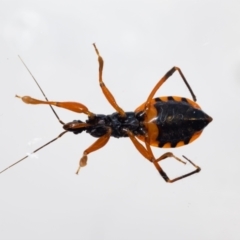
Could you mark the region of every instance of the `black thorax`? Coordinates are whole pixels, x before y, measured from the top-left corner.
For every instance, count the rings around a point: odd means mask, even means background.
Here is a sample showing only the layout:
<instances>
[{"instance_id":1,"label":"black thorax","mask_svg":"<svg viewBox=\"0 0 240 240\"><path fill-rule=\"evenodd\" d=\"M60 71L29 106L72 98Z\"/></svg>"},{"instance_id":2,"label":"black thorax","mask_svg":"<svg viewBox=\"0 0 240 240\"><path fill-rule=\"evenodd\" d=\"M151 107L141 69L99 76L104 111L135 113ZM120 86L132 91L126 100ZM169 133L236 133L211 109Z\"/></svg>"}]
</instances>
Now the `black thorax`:
<instances>
[{"instance_id":1,"label":"black thorax","mask_svg":"<svg viewBox=\"0 0 240 240\"><path fill-rule=\"evenodd\" d=\"M78 120L76 120L70 123L64 125L64 129L65 129L74 133L74 134L78 134L82 132L83 131L85 131L91 135L91 136L99 138L107 133L110 128L111 130L111 136L117 138L124 137L128 137L126 130L130 130L134 135L144 135L145 133L145 129L142 122L143 122L144 116L141 112L136 113L134 112L126 112L126 116L122 117L119 113L116 112L110 115L98 114L97 114L87 119L86 122L90 126L78 128L74 128L68 127L72 125L70 124L79 123L83 123L82 121Z\"/></svg>"}]
</instances>

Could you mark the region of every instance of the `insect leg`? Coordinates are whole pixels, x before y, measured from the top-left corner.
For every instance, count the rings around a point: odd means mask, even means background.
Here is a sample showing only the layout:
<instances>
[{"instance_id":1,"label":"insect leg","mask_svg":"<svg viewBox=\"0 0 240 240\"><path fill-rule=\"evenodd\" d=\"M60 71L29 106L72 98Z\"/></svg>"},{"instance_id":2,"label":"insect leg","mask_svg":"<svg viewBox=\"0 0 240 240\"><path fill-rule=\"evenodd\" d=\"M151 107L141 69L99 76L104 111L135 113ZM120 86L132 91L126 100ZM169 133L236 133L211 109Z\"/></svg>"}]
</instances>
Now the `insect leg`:
<instances>
[{"instance_id":1,"label":"insect leg","mask_svg":"<svg viewBox=\"0 0 240 240\"><path fill-rule=\"evenodd\" d=\"M88 148L83 152L83 156L81 158L79 162L79 166L76 172L76 174L78 174L80 170L80 168L85 166L87 165L88 155L90 153L100 149L101 148L106 145L111 135L111 129L109 129L107 133L103 136L98 139Z\"/></svg>"},{"instance_id":2,"label":"insect leg","mask_svg":"<svg viewBox=\"0 0 240 240\"><path fill-rule=\"evenodd\" d=\"M185 164L187 163L183 161L179 158L175 156L170 152L166 152L168 153L165 153L160 157L157 159L156 160L154 156L155 161L154 159L155 163L157 160L157 162L161 160L166 159L168 157L172 157L176 159L178 161L184 164ZM146 136L145 139L145 144L147 151L151 153L152 156L153 154L152 150L149 143L149 141L148 136Z\"/></svg>"},{"instance_id":3,"label":"insect leg","mask_svg":"<svg viewBox=\"0 0 240 240\"><path fill-rule=\"evenodd\" d=\"M183 156L188 162L196 168L195 170L191 172L180 176L173 179L168 179L167 183L168 182L170 182L171 183L187 177L196 173L200 172L201 170L201 168L195 164L189 159L184 156ZM157 159L155 160L154 164L157 169L161 175L161 168L157 162L158 162L169 157L172 157L179 161L183 162L183 161L174 155L170 152L168 152L164 154Z\"/></svg>"},{"instance_id":4,"label":"insect leg","mask_svg":"<svg viewBox=\"0 0 240 240\"><path fill-rule=\"evenodd\" d=\"M136 138L131 131L127 131L128 135L130 138L132 142L136 148L142 155L144 157L154 164L156 166L157 164L157 168L160 174L166 182L171 182L171 181L167 175L161 167L156 163L155 162L155 158L152 152L153 151L148 151Z\"/></svg>"},{"instance_id":5,"label":"insect leg","mask_svg":"<svg viewBox=\"0 0 240 240\"><path fill-rule=\"evenodd\" d=\"M147 159L151 162L153 162L154 158L153 154L151 153L153 152L150 152L140 143L131 131L127 130L126 131L130 139L138 151Z\"/></svg>"},{"instance_id":6,"label":"insect leg","mask_svg":"<svg viewBox=\"0 0 240 240\"><path fill-rule=\"evenodd\" d=\"M194 174L200 171L201 169L200 167L196 165L190 160L184 156L182 156L196 168L195 170L189 173L173 179L170 179L158 163L160 161L168 157L173 157L177 160L183 163L185 163L180 159L175 156L171 153L166 153L157 159L155 158L149 145L149 144L146 143L146 148L139 142L131 131L127 130L128 135L132 142L136 148L142 155L144 157L154 164L159 173L167 183L172 183L179 180Z\"/></svg>"},{"instance_id":7,"label":"insect leg","mask_svg":"<svg viewBox=\"0 0 240 240\"><path fill-rule=\"evenodd\" d=\"M153 89L150 94L145 104L145 109L147 109L148 108L150 103L154 96L157 91L168 78L176 71L178 71L183 80L189 91L194 101L196 101L196 97L190 86L187 81L180 68L176 67L174 67L168 71L159 81Z\"/></svg>"},{"instance_id":8,"label":"insect leg","mask_svg":"<svg viewBox=\"0 0 240 240\"><path fill-rule=\"evenodd\" d=\"M79 113L83 113L89 116L95 115L94 114L90 112L86 106L80 103L74 102L62 102L48 101L44 101L32 98L28 96L21 97L17 95L16 96L16 97L21 98L23 102L24 102L28 104L44 104L56 106L62 108L69 109L67 110L73 111Z\"/></svg>"},{"instance_id":9,"label":"insect leg","mask_svg":"<svg viewBox=\"0 0 240 240\"><path fill-rule=\"evenodd\" d=\"M121 114L121 116L125 117L126 115L122 108L119 107L114 97L111 92L110 92L106 86L103 81L102 74L103 70L104 62L103 58L101 57L99 52L95 44L92 45L94 46L97 56L98 54L99 70L99 83L101 88L103 92L103 93L108 101L117 112Z\"/></svg>"}]
</instances>

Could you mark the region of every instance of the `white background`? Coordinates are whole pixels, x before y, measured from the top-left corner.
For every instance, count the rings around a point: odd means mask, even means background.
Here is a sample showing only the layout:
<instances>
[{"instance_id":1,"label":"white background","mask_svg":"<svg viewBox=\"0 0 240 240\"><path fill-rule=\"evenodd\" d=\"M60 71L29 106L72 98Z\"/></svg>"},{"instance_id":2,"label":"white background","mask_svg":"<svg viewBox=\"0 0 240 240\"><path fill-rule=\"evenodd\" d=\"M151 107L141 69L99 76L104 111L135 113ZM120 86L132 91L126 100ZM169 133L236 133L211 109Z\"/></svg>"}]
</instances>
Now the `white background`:
<instances>
[{"instance_id":1,"label":"white background","mask_svg":"<svg viewBox=\"0 0 240 240\"><path fill-rule=\"evenodd\" d=\"M201 166L203 172L172 184L165 183L153 166L140 155L128 139L111 139L106 147L89 155L88 167L82 168L78 177L74 174L82 153L95 139L83 133L77 136L69 133L56 142L0 175L0 239L29 240L45 239L142 240L193 240L227 240L240 239L240 161L239 157L240 111L240 1L234 1L49 1L8 1L0 0L0 137L1 147L0 170L11 164L59 134L62 128L48 106L31 106L14 97L15 93L44 99L39 90L18 58L18 54L23 58L50 100L67 101L78 101L86 105L92 112L109 114L115 111L104 98L98 83L98 69L97 58L91 43L96 42L105 61L104 78L106 84L112 92L120 106L127 111L132 111L145 101L151 90L160 78L174 65L180 67L191 85L203 110L215 119L204 131L201 137L194 143L172 151L178 156L185 155ZM191 97L178 74L174 75L159 91L157 96L173 95ZM162 162L162 166L171 177L185 173L193 169L170 159ZM84 115L60 109L55 109L64 123L77 119L85 119ZM167 149L156 149L157 157Z\"/></svg>"}]
</instances>

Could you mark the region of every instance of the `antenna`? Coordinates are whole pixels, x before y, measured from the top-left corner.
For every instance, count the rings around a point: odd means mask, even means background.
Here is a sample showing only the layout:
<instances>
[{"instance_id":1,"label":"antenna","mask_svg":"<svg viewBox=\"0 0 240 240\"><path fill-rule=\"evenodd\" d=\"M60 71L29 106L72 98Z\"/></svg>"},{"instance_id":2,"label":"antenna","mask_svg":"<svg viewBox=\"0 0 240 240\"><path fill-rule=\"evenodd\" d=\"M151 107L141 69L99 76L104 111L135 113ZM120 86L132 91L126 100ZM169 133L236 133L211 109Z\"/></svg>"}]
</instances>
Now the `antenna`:
<instances>
[{"instance_id":1,"label":"antenna","mask_svg":"<svg viewBox=\"0 0 240 240\"><path fill-rule=\"evenodd\" d=\"M46 143L40 147L36 149L30 154L29 154L17 161L1 171L0 170L0 174L1 174L10 168L16 165L27 158L32 154L35 153L48 145L55 141L59 138L63 136L69 130L66 130L58 135L57 137ZM18 56L19 58L25 67L32 77L35 82L42 93L45 99L49 102L49 101L46 96L42 89L35 78L26 65L19 55ZM51 108L54 114L58 120L63 126L64 124L64 123L59 117L52 106L50 105L49 105Z\"/></svg>"},{"instance_id":2,"label":"antenna","mask_svg":"<svg viewBox=\"0 0 240 240\"><path fill-rule=\"evenodd\" d=\"M0 170L0 174L1 174L10 168L14 166L30 156L30 155L35 153L48 145L55 141L62 136L67 132L68 132L67 130L65 131L60 134L55 138L48 142L32 152L32 153L27 155L14 163L9 166L1 171Z\"/></svg>"},{"instance_id":3,"label":"antenna","mask_svg":"<svg viewBox=\"0 0 240 240\"><path fill-rule=\"evenodd\" d=\"M48 101L49 101L44 92L40 86L36 79L31 72L25 63L19 55L18 56L19 58L29 73L37 85L43 95L47 102ZM56 117L61 124L64 125L64 123L59 117L54 109L51 105L49 105L53 112Z\"/></svg>"}]
</instances>

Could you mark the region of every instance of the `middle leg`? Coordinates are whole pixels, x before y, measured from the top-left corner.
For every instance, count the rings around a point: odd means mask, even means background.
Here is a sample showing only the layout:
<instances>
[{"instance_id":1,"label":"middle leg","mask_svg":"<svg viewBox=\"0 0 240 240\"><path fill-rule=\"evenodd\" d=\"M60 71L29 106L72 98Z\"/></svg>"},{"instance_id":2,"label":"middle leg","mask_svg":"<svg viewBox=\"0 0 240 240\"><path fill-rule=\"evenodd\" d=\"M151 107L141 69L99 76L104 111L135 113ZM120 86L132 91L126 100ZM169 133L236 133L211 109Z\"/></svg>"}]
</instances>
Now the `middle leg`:
<instances>
[{"instance_id":1,"label":"middle leg","mask_svg":"<svg viewBox=\"0 0 240 240\"><path fill-rule=\"evenodd\" d=\"M76 172L76 174L78 174L80 170L80 168L85 166L87 165L88 155L90 153L100 149L101 148L106 145L111 135L111 129L109 128L108 132L103 136L98 139L88 148L83 152L83 156L81 158L79 162L79 166Z\"/></svg>"}]
</instances>

